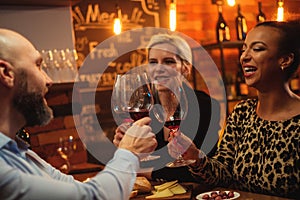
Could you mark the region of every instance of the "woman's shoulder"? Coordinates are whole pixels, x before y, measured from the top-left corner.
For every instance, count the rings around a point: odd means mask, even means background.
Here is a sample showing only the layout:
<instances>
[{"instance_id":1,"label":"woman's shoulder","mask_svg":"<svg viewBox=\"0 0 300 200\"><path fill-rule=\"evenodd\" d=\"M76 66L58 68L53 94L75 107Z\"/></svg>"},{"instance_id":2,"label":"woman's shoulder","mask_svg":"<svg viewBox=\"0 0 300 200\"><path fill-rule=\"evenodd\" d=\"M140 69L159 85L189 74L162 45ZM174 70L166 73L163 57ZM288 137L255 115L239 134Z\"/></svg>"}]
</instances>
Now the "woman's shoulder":
<instances>
[{"instance_id":1,"label":"woman's shoulder","mask_svg":"<svg viewBox=\"0 0 300 200\"><path fill-rule=\"evenodd\" d=\"M257 103L257 99L245 99L247 100L242 100L236 104L235 109L247 108L251 108L256 107Z\"/></svg>"},{"instance_id":2,"label":"woman's shoulder","mask_svg":"<svg viewBox=\"0 0 300 200\"><path fill-rule=\"evenodd\" d=\"M257 103L257 99L245 99L247 100L242 100L236 104L231 114L232 115L243 115L247 116L255 114L256 107Z\"/></svg>"}]
</instances>

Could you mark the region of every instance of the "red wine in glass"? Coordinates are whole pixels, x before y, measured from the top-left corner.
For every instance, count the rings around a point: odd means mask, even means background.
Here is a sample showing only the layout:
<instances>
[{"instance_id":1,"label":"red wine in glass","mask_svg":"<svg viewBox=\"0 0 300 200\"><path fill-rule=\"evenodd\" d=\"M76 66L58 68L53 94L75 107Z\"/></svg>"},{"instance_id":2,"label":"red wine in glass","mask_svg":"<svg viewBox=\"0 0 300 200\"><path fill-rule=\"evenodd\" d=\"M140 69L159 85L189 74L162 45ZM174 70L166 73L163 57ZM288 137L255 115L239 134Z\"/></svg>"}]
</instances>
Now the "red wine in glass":
<instances>
[{"instance_id":1,"label":"red wine in glass","mask_svg":"<svg viewBox=\"0 0 300 200\"><path fill-rule=\"evenodd\" d=\"M132 121L136 121L144 117L149 116L149 111L154 103L149 79L147 73L140 73L127 73L123 75L117 75L112 96L112 103L113 113L116 120L119 125L124 122Z\"/></svg>"},{"instance_id":2,"label":"red wine in glass","mask_svg":"<svg viewBox=\"0 0 300 200\"><path fill-rule=\"evenodd\" d=\"M176 76L171 76L171 75L166 78L161 78L157 82L153 84L153 94L155 94L155 99L157 103L161 106L159 110L157 105L153 111L155 116L159 121L164 123L164 126L170 130L170 135L172 138L172 142L174 143L175 151L178 152L179 156L177 159L172 162L166 164L167 167L179 167L186 166L190 164L195 162L195 160L184 160L181 154L186 150L177 142L177 137L174 137L174 133L178 131L181 121L185 119L187 113L188 107L188 103L184 88L182 82L183 80L180 75Z\"/></svg>"},{"instance_id":3,"label":"red wine in glass","mask_svg":"<svg viewBox=\"0 0 300 200\"><path fill-rule=\"evenodd\" d=\"M147 109L143 109L139 110L133 109L134 110L129 110L130 117L135 121L136 121L144 117L149 117L149 110Z\"/></svg>"},{"instance_id":4,"label":"red wine in glass","mask_svg":"<svg viewBox=\"0 0 300 200\"><path fill-rule=\"evenodd\" d=\"M164 124L164 126L173 131L174 131L178 130L180 125L181 121L180 119L176 119L172 121L166 121Z\"/></svg>"},{"instance_id":5,"label":"red wine in glass","mask_svg":"<svg viewBox=\"0 0 300 200\"><path fill-rule=\"evenodd\" d=\"M113 114L119 126L123 124L123 123L127 123L129 128L132 122L141 119L141 118L149 116L149 111L152 107L154 103L150 82L149 78L146 72L137 70L138 71L130 71L125 74L121 75L117 75L112 95L112 102ZM149 155L149 156L140 161L157 159L160 156L153 156Z\"/></svg>"}]
</instances>

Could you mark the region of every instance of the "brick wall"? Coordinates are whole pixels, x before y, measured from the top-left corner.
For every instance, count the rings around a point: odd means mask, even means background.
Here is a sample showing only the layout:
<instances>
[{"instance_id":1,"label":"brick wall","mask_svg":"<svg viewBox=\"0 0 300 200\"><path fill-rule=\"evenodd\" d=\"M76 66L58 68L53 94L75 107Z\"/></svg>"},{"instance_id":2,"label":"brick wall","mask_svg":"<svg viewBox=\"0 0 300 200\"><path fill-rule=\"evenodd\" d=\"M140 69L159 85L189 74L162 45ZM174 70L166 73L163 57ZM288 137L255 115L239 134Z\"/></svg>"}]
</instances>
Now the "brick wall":
<instances>
[{"instance_id":1,"label":"brick wall","mask_svg":"<svg viewBox=\"0 0 300 200\"><path fill-rule=\"evenodd\" d=\"M74 118L78 117L80 113L79 111L75 111L75 114L72 110L72 100L73 84L54 84L50 89L46 97L49 105L53 110L55 118L47 125L42 127L26 127L26 129L30 134L31 148L36 152L44 159L51 163L54 167L59 167L65 163L63 159L59 155L57 150L59 145L59 138L62 137L73 136L76 143L76 149L75 153L71 157L71 163L81 163L87 161L87 157L85 149L77 133L74 122Z\"/></svg>"}]
</instances>

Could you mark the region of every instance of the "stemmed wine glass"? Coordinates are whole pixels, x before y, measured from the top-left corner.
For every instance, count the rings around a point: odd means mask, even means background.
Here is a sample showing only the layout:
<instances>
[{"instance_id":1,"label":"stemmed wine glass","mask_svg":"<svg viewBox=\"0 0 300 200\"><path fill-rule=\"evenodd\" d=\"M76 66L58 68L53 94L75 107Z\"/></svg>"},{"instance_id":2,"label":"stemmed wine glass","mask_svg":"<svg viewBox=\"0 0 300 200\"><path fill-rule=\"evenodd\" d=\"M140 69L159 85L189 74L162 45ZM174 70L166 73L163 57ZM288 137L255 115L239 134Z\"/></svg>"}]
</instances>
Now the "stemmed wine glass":
<instances>
[{"instance_id":1,"label":"stemmed wine glass","mask_svg":"<svg viewBox=\"0 0 300 200\"><path fill-rule=\"evenodd\" d=\"M69 135L71 136L64 137L60 137L59 140L59 145L57 150L61 157L65 160L66 164L67 165L63 165L60 169L65 172L69 172L71 168L70 159L70 158L74 153L77 148L77 145L75 141L74 140L73 136Z\"/></svg>"},{"instance_id":2,"label":"stemmed wine glass","mask_svg":"<svg viewBox=\"0 0 300 200\"><path fill-rule=\"evenodd\" d=\"M112 96L112 105L114 118L117 120L117 124L120 125L126 123L129 128L131 122L136 121L144 117L149 116L149 112L153 105L154 101L152 93L148 76L146 72L129 72L122 75L117 75L115 82L113 91ZM157 159L159 156L153 156L150 155L141 161Z\"/></svg>"},{"instance_id":3,"label":"stemmed wine glass","mask_svg":"<svg viewBox=\"0 0 300 200\"><path fill-rule=\"evenodd\" d=\"M156 105L153 110L153 112L157 119L162 123L164 123L164 126L170 130L170 134L174 143L178 139L172 135L179 130L180 125L181 121L185 119L187 113L188 107L188 101L182 83L183 81L181 75L177 75L173 76L162 77L157 80L155 80L153 86L153 90L156 102L160 107ZM167 167L177 167L186 166L195 162L195 160L184 160L180 154L186 150L179 147L176 150L180 155L175 161L166 164Z\"/></svg>"},{"instance_id":4,"label":"stemmed wine glass","mask_svg":"<svg viewBox=\"0 0 300 200\"><path fill-rule=\"evenodd\" d=\"M117 75L112 96L112 105L113 111L118 115L114 117L118 119L119 126L122 123L127 122L136 121L144 117L149 116L149 112L154 102L148 78L146 73L130 73L122 75Z\"/></svg>"}]
</instances>

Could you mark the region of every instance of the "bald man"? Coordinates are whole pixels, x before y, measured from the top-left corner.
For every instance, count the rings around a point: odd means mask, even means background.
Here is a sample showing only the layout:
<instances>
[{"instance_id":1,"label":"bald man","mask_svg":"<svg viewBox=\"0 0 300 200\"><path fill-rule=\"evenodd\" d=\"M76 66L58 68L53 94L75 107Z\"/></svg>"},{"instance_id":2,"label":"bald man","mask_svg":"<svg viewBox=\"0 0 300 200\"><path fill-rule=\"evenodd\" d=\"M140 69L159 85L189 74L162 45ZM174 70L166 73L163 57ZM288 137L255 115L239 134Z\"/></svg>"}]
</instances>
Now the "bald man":
<instances>
[{"instance_id":1,"label":"bald man","mask_svg":"<svg viewBox=\"0 0 300 200\"><path fill-rule=\"evenodd\" d=\"M20 129L25 126L45 125L53 118L52 109L48 107L45 95L52 84L52 81L41 68L42 58L31 42L21 35L13 31L5 29L0 29L0 139L0 199L115 199L128 199L136 177L136 173L139 168L139 160L150 153L156 148L157 142L149 125L151 118L144 118L134 123L132 127L127 131L116 152L113 159L108 163L105 169L85 184L74 180L72 176L64 174L54 168L43 160L15 137L16 132Z\"/></svg>"}]
</instances>

